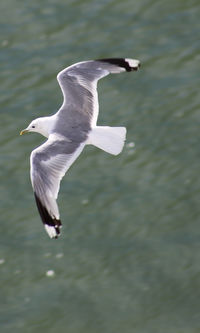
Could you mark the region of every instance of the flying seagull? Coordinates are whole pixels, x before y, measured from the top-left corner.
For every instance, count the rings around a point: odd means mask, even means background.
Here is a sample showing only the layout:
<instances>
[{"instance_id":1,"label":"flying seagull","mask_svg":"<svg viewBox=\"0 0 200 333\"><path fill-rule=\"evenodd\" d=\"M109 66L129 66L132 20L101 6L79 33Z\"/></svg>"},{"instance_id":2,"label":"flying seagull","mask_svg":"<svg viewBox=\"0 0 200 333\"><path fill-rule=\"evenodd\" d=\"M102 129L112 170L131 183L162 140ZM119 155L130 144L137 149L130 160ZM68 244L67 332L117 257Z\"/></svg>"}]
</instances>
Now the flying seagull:
<instances>
[{"instance_id":1,"label":"flying seagull","mask_svg":"<svg viewBox=\"0 0 200 333\"><path fill-rule=\"evenodd\" d=\"M69 168L80 154L86 144L91 144L111 154L116 155L122 151L126 135L126 127L96 126L99 110L97 88L97 81L111 73L131 72L138 69L140 65L139 60L124 58L112 58L110 59L104 59L85 61L74 64L66 68L57 74L57 79L62 91L64 99L61 107L58 112L51 116L38 118L32 121L28 127L20 132L20 135L29 132L37 132L48 138L44 143L32 151L30 159L31 169L30 173L32 185L38 210L47 232L50 238L57 238L60 233L61 224L59 212L56 200L58 195L61 180Z\"/></svg>"}]
</instances>

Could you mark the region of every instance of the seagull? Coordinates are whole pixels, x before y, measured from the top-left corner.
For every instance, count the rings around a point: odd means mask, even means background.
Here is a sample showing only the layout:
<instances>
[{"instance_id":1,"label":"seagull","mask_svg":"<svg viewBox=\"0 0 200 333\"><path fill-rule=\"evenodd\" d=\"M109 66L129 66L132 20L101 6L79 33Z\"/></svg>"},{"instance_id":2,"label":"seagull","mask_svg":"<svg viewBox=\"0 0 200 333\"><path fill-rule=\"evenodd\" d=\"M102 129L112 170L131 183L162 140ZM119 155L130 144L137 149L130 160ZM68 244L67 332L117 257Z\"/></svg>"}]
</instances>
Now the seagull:
<instances>
[{"instance_id":1,"label":"seagull","mask_svg":"<svg viewBox=\"0 0 200 333\"><path fill-rule=\"evenodd\" d=\"M122 151L126 136L126 127L96 126L99 110L97 88L97 84L98 80L110 74L135 71L140 67L140 63L137 59L121 58L108 58L78 62L64 69L57 74L57 79L63 94L63 103L59 110L51 116L38 118L32 121L27 128L21 131L20 135L30 132L37 132L47 138L44 143L32 151L30 158L30 175L36 203L38 210L45 228L50 238L58 238L62 226L58 206L56 201L58 194L61 180L69 168L81 153L85 145L91 144L101 149L110 154L117 155Z\"/></svg>"}]
</instances>

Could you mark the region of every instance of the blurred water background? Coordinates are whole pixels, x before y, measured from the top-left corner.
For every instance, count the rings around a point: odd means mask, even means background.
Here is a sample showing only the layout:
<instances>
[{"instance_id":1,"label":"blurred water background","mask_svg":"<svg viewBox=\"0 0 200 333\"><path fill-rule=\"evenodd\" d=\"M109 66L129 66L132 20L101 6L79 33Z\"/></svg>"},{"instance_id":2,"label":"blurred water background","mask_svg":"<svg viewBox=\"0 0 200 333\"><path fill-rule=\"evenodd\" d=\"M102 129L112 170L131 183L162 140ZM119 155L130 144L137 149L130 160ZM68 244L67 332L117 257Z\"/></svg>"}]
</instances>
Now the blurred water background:
<instances>
[{"instance_id":1,"label":"blurred water background","mask_svg":"<svg viewBox=\"0 0 200 333\"><path fill-rule=\"evenodd\" d=\"M200 162L200 93L200 0L122 0L76 0L36 0L32 1L4 0L0 2L0 73L1 79L0 102L0 137L1 143L0 166L0 227L0 332L33 332L102 333L200 333L200 190L199 168ZM98 124L116 126L124 125L128 128L127 142L122 154L116 158L93 147L87 147L65 177L62 183L59 197L59 206L63 223L62 236L57 240L50 240L44 230L36 209L29 177L29 153L45 139L35 134L19 137L19 131L27 126L32 119L54 113L62 103L62 96L56 80L57 73L66 66L79 61L104 57L129 57L140 59L142 66L139 72L109 76L99 82L100 115Z\"/></svg>"}]
</instances>

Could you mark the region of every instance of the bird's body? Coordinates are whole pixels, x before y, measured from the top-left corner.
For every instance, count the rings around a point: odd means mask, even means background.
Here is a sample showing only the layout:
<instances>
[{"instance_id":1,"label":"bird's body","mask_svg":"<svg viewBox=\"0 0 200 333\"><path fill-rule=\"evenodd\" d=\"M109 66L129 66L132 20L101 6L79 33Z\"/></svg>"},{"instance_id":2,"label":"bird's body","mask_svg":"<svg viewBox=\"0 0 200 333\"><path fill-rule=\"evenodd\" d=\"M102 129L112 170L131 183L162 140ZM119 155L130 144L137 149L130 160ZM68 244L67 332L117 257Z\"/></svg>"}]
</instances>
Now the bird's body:
<instances>
[{"instance_id":1,"label":"bird's body","mask_svg":"<svg viewBox=\"0 0 200 333\"><path fill-rule=\"evenodd\" d=\"M125 71L137 70L140 64L138 60L117 58L118 59L106 59L91 61L86 61L75 64L63 70L58 74L57 78L64 96L63 104L56 114L49 117L41 117L31 122L27 129L23 130L21 134L28 132L37 132L48 138L46 142L31 152L31 179L37 206L46 230L51 238L56 238L60 233L61 224L58 207L56 202L61 180L65 173L80 154L86 144L92 144L109 153L116 155L120 153L124 144L126 133L126 129L122 127L96 126L99 110L98 106L97 83L99 79L111 73L119 73Z\"/></svg>"}]
</instances>

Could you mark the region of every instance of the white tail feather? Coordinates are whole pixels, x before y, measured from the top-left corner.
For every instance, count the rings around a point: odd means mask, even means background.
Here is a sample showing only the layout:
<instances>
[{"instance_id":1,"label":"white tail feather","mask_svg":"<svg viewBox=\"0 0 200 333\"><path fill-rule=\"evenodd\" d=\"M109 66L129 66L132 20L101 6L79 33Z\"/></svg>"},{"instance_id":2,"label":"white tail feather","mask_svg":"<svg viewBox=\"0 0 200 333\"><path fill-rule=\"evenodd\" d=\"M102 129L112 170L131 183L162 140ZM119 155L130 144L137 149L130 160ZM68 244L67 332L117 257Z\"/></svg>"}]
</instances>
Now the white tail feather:
<instances>
[{"instance_id":1,"label":"white tail feather","mask_svg":"<svg viewBox=\"0 0 200 333\"><path fill-rule=\"evenodd\" d=\"M95 126L90 133L87 144L91 144L111 154L116 155L117 155L122 151L126 137L126 128L124 127L119 127L99 126Z\"/></svg>"}]
</instances>

